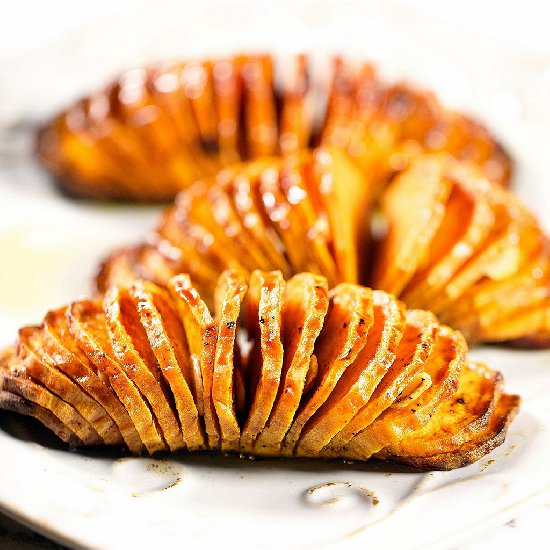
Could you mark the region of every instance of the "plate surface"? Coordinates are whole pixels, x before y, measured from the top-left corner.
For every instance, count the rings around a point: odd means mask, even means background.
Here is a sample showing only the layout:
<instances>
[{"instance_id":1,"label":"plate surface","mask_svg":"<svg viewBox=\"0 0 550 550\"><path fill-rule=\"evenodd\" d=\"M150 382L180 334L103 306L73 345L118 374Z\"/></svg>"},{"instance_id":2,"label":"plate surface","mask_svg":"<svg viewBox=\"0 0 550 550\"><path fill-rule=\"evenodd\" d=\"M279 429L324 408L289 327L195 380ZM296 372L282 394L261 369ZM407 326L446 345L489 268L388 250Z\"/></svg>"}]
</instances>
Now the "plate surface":
<instances>
[{"instance_id":1,"label":"plate surface","mask_svg":"<svg viewBox=\"0 0 550 550\"><path fill-rule=\"evenodd\" d=\"M341 51L378 61L387 75L407 77L434 90L449 104L476 114L501 137L518 161L515 189L550 229L550 168L547 159L547 130L550 126L550 56L476 34L428 17L405 4L391 2L375 7L345 2L236 2L229 10L217 1L205 0L195 4L160 2L86 29L1 67L3 100L0 110L0 346L12 341L20 325L40 321L46 310L86 293L99 259L112 247L140 240L154 221L158 208L70 202L57 194L30 157L30 139L35 122L123 67L154 59L258 48L276 52L314 51L321 63L326 52ZM71 546L102 548L190 543L211 544L241 543L253 546L340 544L346 546L372 544L446 547L517 514L519 507L533 506L550 488L547 458L550 454L550 402L546 388L550 387L550 352L485 348L472 351L473 356L504 372L508 390L522 394L523 406L505 444L477 464L452 472L423 473L377 463L253 460L210 455L161 457L154 459L72 453L62 449L34 425L7 414L0 418L0 507L8 514Z\"/></svg>"}]
</instances>

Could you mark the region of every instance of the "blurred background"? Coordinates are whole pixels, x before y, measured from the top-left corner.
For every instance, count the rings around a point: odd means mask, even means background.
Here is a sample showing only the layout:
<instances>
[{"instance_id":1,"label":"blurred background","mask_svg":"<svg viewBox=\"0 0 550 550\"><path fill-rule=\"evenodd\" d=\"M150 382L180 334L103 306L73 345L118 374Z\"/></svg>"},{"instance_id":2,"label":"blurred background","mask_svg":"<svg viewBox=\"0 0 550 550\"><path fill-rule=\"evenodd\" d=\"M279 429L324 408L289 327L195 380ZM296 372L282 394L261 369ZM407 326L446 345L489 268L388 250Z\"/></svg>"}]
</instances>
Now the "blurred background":
<instances>
[{"instance_id":1,"label":"blurred background","mask_svg":"<svg viewBox=\"0 0 550 550\"><path fill-rule=\"evenodd\" d=\"M122 69L154 60L255 50L283 53L302 51L316 54L341 53L375 61L389 78L405 78L436 92L446 105L464 110L484 121L507 146L517 161L516 191L542 218L550 230L548 211L550 100L550 4L545 0L500 1L330 0L195 0L191 1L97 0L91 3L66 0L18 0L2 7L0 31L0 345L11 340L17 326L40 318L47 307L87 292L88 283L99 258L116 245L140 240L157 213L156 207L111 206L61 201L31 157L31 138L35 126L71 100L101 84ZM548 517L549 506L544 507L484 536L483 547L504 547L536 540L542 520ZM0 516L0 547L11 549L57 547L6 518ZM460 548L482 548L475 541Z\"/></svg>"}]
</instances>

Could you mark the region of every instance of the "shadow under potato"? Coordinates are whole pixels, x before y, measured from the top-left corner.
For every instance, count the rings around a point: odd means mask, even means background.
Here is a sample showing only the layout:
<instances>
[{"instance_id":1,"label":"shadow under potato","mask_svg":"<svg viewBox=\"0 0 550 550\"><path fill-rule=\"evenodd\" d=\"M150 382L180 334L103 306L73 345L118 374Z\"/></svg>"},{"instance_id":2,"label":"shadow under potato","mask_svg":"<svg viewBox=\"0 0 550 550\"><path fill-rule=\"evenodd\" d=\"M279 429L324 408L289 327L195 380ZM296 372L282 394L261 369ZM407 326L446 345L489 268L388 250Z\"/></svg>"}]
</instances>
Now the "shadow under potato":
<instances>
[{"instance_id":1,"label":"shadow under potato","mask_svg":"<svg viewBox=\"0 0 550 550\"><path fill-rule=\"evenodd\" d=\"M384 461L373 459L366 462L335 459L324 459L259 457L242 454L208 451L188 453L184 452L166 452L156 453L153 458L162 459L181 460L196 467L212 467L229 469L238 467L242 469L266 470L279 469L299 471L326 471L342 468L348 470L391 473L419 473L417 469ZM122 447L71 447L60 440L36 419L7 411L0 411L0 430L17 439L38 444L44 447L57 451L73 452L86 457L95 458L130 458L135 457Z\"/></svg>"}]
</instances>

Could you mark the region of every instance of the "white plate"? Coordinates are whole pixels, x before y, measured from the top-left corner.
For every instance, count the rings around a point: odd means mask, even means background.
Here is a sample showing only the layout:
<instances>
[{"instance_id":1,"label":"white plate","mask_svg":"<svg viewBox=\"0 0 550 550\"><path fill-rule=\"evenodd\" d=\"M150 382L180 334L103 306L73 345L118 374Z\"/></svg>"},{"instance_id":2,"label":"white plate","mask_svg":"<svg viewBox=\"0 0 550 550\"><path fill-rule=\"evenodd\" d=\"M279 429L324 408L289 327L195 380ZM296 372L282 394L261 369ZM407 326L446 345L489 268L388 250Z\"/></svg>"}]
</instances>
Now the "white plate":
<instances>
[{"instance_id":1,"label":"white plate","mask_svg":"<svg viewBox=\"0 0 550 550\"><path fill-rule=\"evenodd\" d=\"M346 51L381 61L387 74L408 76L436 90L447 102L477 114L498 132L518 160L516 190L541 216L546 227L550 229L550 213L543 211L549 202L550 170L547 158L550 84L550 59L547 54L530 51L427 18L410 6L392 3L376 8L354 3L240 2L229 10L209 0L191 5L159 3L92 27L1 67L3 94L0 134L0 344L9 344L20 325L39 321L47 309L86 293L98 260L114 246L140 240L155 218L156 208L97 205L71 202L56 194L29 157L29 139L32 122L125 65L155 58L260 47L280 51ZM337 462L254 460L208 455L145 459L71 453L25 431L29 426L8 414L0 418L0 509L52 537L75 546L110 548L195 544L260 546L332 544L424 547L428 545L446 547L517 514L519 507L533 506L550 488L548 468L550 412L550 353L483 348L472 354L504 372L508 390L522 394L523 405L505 444L478 463L456 471L425 474L381 464L345 464Z\"/></svg>"}]
</instances>

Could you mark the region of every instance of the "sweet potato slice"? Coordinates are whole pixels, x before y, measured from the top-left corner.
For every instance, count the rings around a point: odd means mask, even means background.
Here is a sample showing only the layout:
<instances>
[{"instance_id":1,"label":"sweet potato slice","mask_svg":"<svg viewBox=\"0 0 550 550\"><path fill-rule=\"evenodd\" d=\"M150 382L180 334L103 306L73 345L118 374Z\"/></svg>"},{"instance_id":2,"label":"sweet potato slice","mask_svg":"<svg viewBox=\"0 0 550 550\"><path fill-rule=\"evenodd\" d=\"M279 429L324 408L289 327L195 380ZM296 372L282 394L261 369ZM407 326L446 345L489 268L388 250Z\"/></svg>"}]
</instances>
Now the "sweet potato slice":
<instances>
[{"instance_id":1,"label":"sweet potato slice","mask_svg":"<svg viewBox=\"0 0 550 550\"><path fill-rule=\"evenodd\" d=\"M455 182L447 202L444 219L432 241L425 265L420 268L409 282L400 297L411 307L421 307L429 303L433 296L437 294L446 283L477 248L487 236L493 224L493 213L488 202L482 194Z\"/></svg>"},{"instance_id":2,"label":"sweet potato slice","mask_svg":"<svg viewBox=\"0 0 550 550\"><path fill-rule=\"evenodd\" d=\"M532 303L527 306L508 313L493 324L486 330L490 333L491 340L498 341L513 341L521 337L526 338L532 338L535 340L540 336L547 335L550 329L550 298L548 298Z\"/></svg>"},{"instance_id":3,"label":"sweet potato slice","mask_svg":"<svg viewBox=\"0 0 550 550\"><path fill-rule=\"evenodd\" d=\"M186 164L185 169L190 171L189 175L193 175L192 180L194 181L214 172L217 160L211 158L206 147L203 148L199 130L195 120L190 98L186 95L190 88L186 85L185 79L181 78L185 67L182 63L160 65L152 69L149 81L149 87L158 105L167 113L173 124L178 138L177 142L179 154L185 153ZM200 80L200 71L196 71L198 75Z\"/></svg>"},{"instance_id":4,"label":"sweet potato slice","mask_svg":"<svg viewBox=\"0 0 550 550\"><path fill-rule=\"evenodd\" d=\"M259 177L263 170L269 165L269 161L255 161L240 166L235 172L230 185L230 191L235 210L239 215L242 225L261 250L272 268L281 270L286 277L291 276L291 269L287 258L284 253L284 247L277 233L271 225L263 209L259 188Z\"/></svg>"},{"instance_id":5,"label":"sweet potato slice","mask_svg":"<svg viewBox=\"0 0 550 550\"><path fill-rule=\"evenodd\" d=\"M197 402L202 403L205 427L208 438L208 444L210 448L219 448L220 442L220 431L213 400L212 390L217 333L215 323L206 305L201 299L197 291L192 284L189 276L182 274L172 278L168 285L168 289L173 299L184 327L190 355L194 370L198 370L201 374L203 394L202 399L198 395Z\"/></svg>"},{"instance_id":6,"label":"sweet potato slice","mask_svg":"<svg viewBox=\"0 0 550 550\"><path fill-rule=\"evenodd\" d=\"M548 247L541 243L541 248L533 254L515 274L504 279L505 280L487 278L480 281L462 295L459 301L454 302L452 309L447 315L450 320L454 322L459 321L463 323L471 320L473 326L486 324L487 326L501 314L538 301L547 297L550 290L549 282L550 274L550 257Z\"/></svg>"},{"instance_id":7,"label":"sweet potato slice","mask_svg":"<svg viewBox=\"0 0 550 550\"><path fill-rule=\"evenodd\" d=\"M282 107L280 119L279 148L283 155L295 153L307 147L311 134L311 114L307 104L309 88L308 73L308 59L304 54L292 57L290 70L283 75Z\"/></svg>"},{"instance_id":8,"label":"sweet potato slice","mask_svg":"<svg viewBox=\"0 0 550 550\"><path fill-rule=\"evenodd\" d=\"M69 330L77 345L99 371L105 373L113 389L128 412L144 445L150 454L168 449L159 430L156 420L144 398L124 369L118 362L112 348L106 326L107 322L101 306L99 302L81 301L70 305L67 312L67 321Z\"/></svg>"},{"instance_id":9,"label":"sweet potato slice","mask_svg":"<svg viewBox=\"0 0 550 550\"><path fill-rule=\"evenodd\" d=\"M234 367L237 326L241 307L247 288L244 276L240 272L227 270L221 275L216 288L214 297L215 307L215 317L217 325L217 334L212 385L212 398L219 422L221 438L220 442L222 450L230 451L238 449L241 431L237 420L234 387Z\"/></svg>"},{"instance_id":10,"label":"sweet potato slice","mask_svg":"<svg viewBox=\"0 0 550 550\"><path fill-rule=\"evenodd\" d=\"M191 105L195 123L199 133L203 154L210 162L213 169L219 167L218 146L218 123L215 103L212 73L212 62L208 61L184 63L180 71L179 76L184 93Z\"/></svg>"},{"instance_id":11,"label":"sweet potato slice","mask_svg":"<svg viewBox=\"0 0 550 550\"><path fill-rule=\"evenodd\" d=\"M462 295L477 282L487 277L495 280L504 279L514 275L525 261L540 245L540 232L531 216L527 213L517 201L511 201L504 191L492 187L489 196L491 206L493 210L495 222L489 234L477 251L446 284L443 292L433 300L431 306L436 313L452 311L451 303Z\"/></svg>"},{"instance_id":12,"label":"sweet potato slice","mask_svg":"<svg viewBox=\"0 0 550 550\"><path fill-rule=\"evenodd\" d=\"M347 368L326 400L304 427L296 451L297 456L314 456L320 452L340 430L342 430L369 398L378 383L393 362L405 328L405 310L404 305L383 292L375 291L373 295L373 323L367 335L366 341L354 361Z\"/></svg>"},{"instance_id":13,"label":"sweet potato slice","mask_svg":"<svg viewBox=\"0 0 550 550\"><path fill-rule=\"evenodd\" d=\"M199 414L203 412L203 390L202 375L197 365L192 363L188 350L184 328L167 292L153 284L138 279L128 290L148 339L150 346L163 377L172 393L186 447L190 450L205 449L205 442Z\"/></svg>"},{"instance_id":14,"label":"sweet potato slice","mask_svg":"<svg viewBox=\"0 0 550 550\"><path fill-rule=\"evenodd\" d=\"M346 454L365 460L388 445L398 441L416 429L426 424L442 402L448 401L456 389L460 371L464 362L467 346L462 336L446 327L440 327L437 332L432 350L423 367L414 375L409 378L409 382L395 402L346 445Z\"/></svg>"},{"instance_id":15,"label":"sweet potato slice","mask_svg":"<svg viewBox=\"0 0 550 550\"><path fill-rule=\"evenodd\" d=\"M228 188L234 176L233 170L227 169L216 176L216 184L209 189L208 195L212 210L213 216L217 223L224 231L227 236L235 240L241 250L246 250L252 261L259 269L268 269L272 267L255 241L250 236L242 224L241 219L235 211L231 200L228 194Z\"/></svg>"},{"instance_id":16,"label":"sweet potato slice","mask_svg":"<svg viewBox=\"0 0 550 550\"><path fill-rule=\"evenodd\" d=\"M521 335L526 336L545 332L545 310L550 293L550 259L545 251L539 258L529 262L514 275L502 280L485 279L476 284L452 304L452 309L448 314L449 320L461 329L471 342L490 340L494 341L514 339Z\"/></svg>"},{"instance_id":17,"label":"sweet potato slice","mask_svg":"<svg viewBox=\"0 0 550 550\"><path fill-rule=\"evenodd\" d=\"M134 279L136 275L135 272L140 245L132 247L128 247L115 250L101 262L95 280L95 284L99 293L104 293L112 284L124 284Z\"/></svg>"},{"instance_id":18,"label":"sweet potato slice","mask_svg":"<svg viewBox=\"0 0 550 550\"><path fill-rule=\"evenodd\" d=\"M349 122L353 115L355 108L356 75L350 64L346 62L343 58L338 56L333 59L332 76L324 123L320 140L321 144L325 146L332 146L345 149L349 144L350 135L349 126Z\"/></svg>"},{"instance_id":19,"label":"sweet potato slice","mask_svg":"<svg viewBox=\"0 0 550 550\"><path fill-rule=\"evenodd\" d=\"M373 275L373 286L398 296L412 278L418 266L422 264L429 251L430 244L442 222L445 212L445 205L452 188L452 182L443 175L441 165L437 158L427 158L413 164L409 169L397 176L385 193L382 199L382 208L388 223L388 232L379 248Z\"/></svg>"},{"instance_id":20,"label":"sweet potato slice","mask_svg":"<svg viewBox=\"0 0 550 550\"><path fill-rule=\"evenodd\" d=\"M316 341L321 331L328 308L328 286L325 278L307 273L303 273L294 276L287 282L282 313L282 337L284 354L282 375L275 403L266 426L258 438L255 449L258 454L279 454L283 440L291 425L301 400Z\"/></svg>"},{"instance_id":21,"label":"sweet potato slice","mask_svg":"<svg viewBox=\"0 0 550 550\"><path fill-rule=\"evenodd\" d=\"M273 155L277 153L277 138L278 134L277 119L273 86L273 65L272 58L267 55L252 55L237 60L241 66L241 73L243 82L244 100L244 113L246 137L246 147L249 158L259 158Z\"/></svg>"},{"instance_id":22,"label":"sweet potato slice","mask_svg":"<svg viewBox=\"0 0 550 550\"><path fill-rule=\"evenodd\" d=\"M233 164L241 160L240 142L239 144L241 130L240 126L242 95L242 81L238 64L234 58L214 60L212 72L214 95L218 121L218 141L220 153L220 159L223 165Z\"/></svg>"},{"instance_id":23,"label":"sweet potato slice","mask_svg":"<svg viewBox=\"0 0 550 550\"><path fill-rule=\"evenodd\" d=\"M390 350L393 360L390 365L381 370L374 366L375 376L371 376L368 397L339 433L335 435L327 446L327 454L341 451L342 447L348 444L356 435L367 427L397 399L418 373L422 371L433 348L437 323L436 319L432 314L419 310L408 310L406 314L406 322L403 335L396 350Z\"/></svg>"},{"instance_id":24,"label":"sweet potato slice","mask_svg":"<svg viewBox=\"0 0 550 550\"><path fill-rule=\"evenodd\" d=\"M519 408L520 398L516 395L503 394L499 399L486 429L469 440L452 452L419 457L407 456L392 457L392 460L421 469L430 469L449 470L465 466L479 460L485 455L503 443L509 426L515 417Z\"/></svg>"},{"instance_id":25,"label":"sweet potato slice","mask_svg":"<svg viewBox=\"0 0 550 550\"><path fill-rule=\"evenodd\" d=\"M251 257L240 254L241 250L238 243L233 236L226 234L223 227L218 224L214 215L208 192L209 184L203 182L199 182L178 196L177 207L178 222L185 232L185 239L191 238L208 251L210 263L220 266L218 271L235 267L239 267L250 271L256 267Z\"/></svg>"},{"instance_id":26,"label":"sweet potato slice","mask_svg":"<svg viewBox=\"0 0 550 550\"><path fill-rule=\"evenodd\" d=\"M3 379L3 386L4 390L10 393L15 394L26 400L31 402L49 411L74 433L81 440L84 445L97 445L103 442L101 437L92 426L77 410L43 386L36 383L30 379L13 376L4 370Z\"/></svg>"},{"instance_id":27,"label":"sweet potato slice","mask_svg":"<svg viewBox=\"0 0 550 550\"><path fill-rule=\"evenodd\" d=\"M40 406L16 394L4 390L0 390L0 409L1 409L32 417L39 421L65 443L72 447L77 447L83 445L82 440L67 426L54 415L51 411Z\"/></svg>"},{"instance_id":28,"label":"sweet potato slice","mask_svg":"<svg viewBox=\"0 0 550 550\"><path fill-rule=\"evenodd\" d=\"M323 215L319 216L310 197L305 179L307 175L304 166L307 162L307 154L288 156L284 161L281 170L279 184L282 192L285 197L290 209L296 212L295 218L298 229L308 228L304 235L296 237L298 241L306 240L302 244L308 251L310 259L309 263L315 272L324 275L332 287L339 280L335 260L331 252L331 239L328 234L328 226L327 221Z\"/></svg>"},{"instance_id":29,"label":"sweet potato slice","mask_svg":"<svg viewBox=\"0 0 550 550\"><path fill-rule=\"evenodd\" d=\"M252 449L256 439L263 430L272 410L280 384L283 362L283 347L281 339L281 319L285 286L281 271L263 272L257 270L252 273L249 282L249 288L247 296L247 329L254 339L247 369L247 375L250 381L249 393L250 405L248 415L242 431L240 445L245 450Z\"/></svg>"},{"instance_id":30,"label":"sweet potato slice","mask_svg":"<svg viewBox=\"0 0 550 550\"><path fill-rule=\"evenodd\" d=\"M304 246L300 222L295 212L287 201L280 187L281 163L277 163L264 169L260 175L258 189L261 198L263 210L269 223L277 233L287 256L293 272L307 271L310 267L309 260L309 250Z\"/></svg>"},{"instance_id":31,"label":"sweet potato slice","mask_svg":"<svg viewBox=\"0 0 550 550\"><path fill-rule=\"evenodd\" d=\"M64 442L73 447L83 445L83 441L70 426L65 425L61 419L56 416L52 411L38 404L15 393L8 391L6 385L5 378L13 378L20 375L21 368L14 345L12 345L0 351L0 409L33 417L42 423L45 427L49 429Z\"/></svg>"},{"instance_id":32,"label":"sweet potato slice","mask_svg":"<svg viewBox=\"0 0 550 550\"><path fill-rule=\"evenodd\" d=\"M82 360L74 353L69 352L66 346L71 346L72 338L68 337L68 344L62 345L52 332L51 325L57 322L64 323L61 329L67 339L68 333L65 322L65 318L67 307L47 313L48 326L45 319L41 328L40 337L37 342L40 346L40 350L36 350L37 356L57 369L66 376L95 402L98 408L96 414L97 418L93 423L104 440L105 444L119 445L124 442L119 428L115 420L103 403L104 402L110 403L114 401L120 403L111 391L105 379L98 378L94 370L89 367L89 363L86 359Z\"/></svg>"},{"instance_id":33,"label":"sweet potato slice","mask_svg":"<svg viewBox=\"0 0 550 550\"><path fill-rule=\"evenodd\" d=\"M169 209L162 215L154 236L151 240L155 243L159 237L180 251L181 263L189 273L210 285L215 285L217 275L225 264L212 251L215 240L212 234L206 229L193 223L189 220L188 213L193 204L193 194L198 191L197 186L201 186L202 192L206 192L202 182L179 194L175 206Z\"/></svg>"},{"instance_id":34,"label":"sweet potato slice","mask_svg":"<svg viewBox=\"0 0 550 550\"><path fill-rule=\"evenodd\" d=\"M378 456L393 456L400 455L421 457L452 452L480 432L486 429L490 419L494 412L496 404L502 393L502 376L498 372L488 369L484 364L468 363L461 369L457 391L452 397L441 404L427 423L389 445Z\"/></svg>"},{"instance_id":35,"label":"sweet potato slice","mask_svg":"<svg viewBox=\"0 0 550 550\"><path fill-rule=\"evenodd\" d=\"M54 394L77 410L94 429L105 444L117 444L121 442L118 430L110 417L103 408L66 374L56 368L56 362L52 363L44 349L44 336L45 330L43 326L33 327L28 326L20 330L17 345L18 356L25 369L25 375Z\"/></svg>"},{"instance_id":36,"label":"sweet potato slice","mask_svg":"<svg viewBox=\"0 0 550 550\"><path fill-rule=\"evenodd\" d=\"M373 301L373 292L369 289L346 283L342 283L329 291L329 307L322 330L317 340L315 348L317 371L314 383L309 391L304 391L304 397L292 425L283 442L282 452L291 455L306 423L329 397L348 367L354 363L364 346L374 320Z\"/></svg>"},{"instance_id":37,"label":"sweet potato slice","mask_svg":"<svg viewBox=\"0 0 550 550\"><path fill-rule=\"evenodd\" d=\"M342 151L332 148L320 148L312 152L310 163L307 164L305 181L310 183L308 190L312 198L313 204L318 204L326 214L332 238L333 252L340 280L355 283L364 278L365 267L359 258L365 259L369 236L368 222L370 209L371 191L358 167ZM343 211L346 215L342 216Z\"/></svg>"},{"instance_id":38,"label":"sweet potato slice","mask_svg":"<svg viewBox=\"0 0 550 550\"><path fill-rule=\"evenodd\" d=\"M49 312L44 319L45 334L43 339L44 351L49 355L51 362L64 372L76 382L82 385L95 400L100 403L116 424L125 443L131 452L136 453L141 452L143 445L127 411L112 390L107 376L103 372L98 371L95 367L75 344L67 326L67 306Z\"/></svg>"},{"instance_id":39,"label":"sweet potato slice","mask_svg":"<svg viewBox=\"0 0 550 550\"><path fill-rule=\"evenodd\" d=\"M165 385L161 372L144 330L127 291L121 288L113 287L106 292L103 301L103 307L105 312L106 326L111 342L113 353L127 374L148 402L162 430L166 443L172 451L184 447L184 443L181 428L172 408L173 399Z\"/></svg>"}]
</instances>

